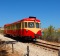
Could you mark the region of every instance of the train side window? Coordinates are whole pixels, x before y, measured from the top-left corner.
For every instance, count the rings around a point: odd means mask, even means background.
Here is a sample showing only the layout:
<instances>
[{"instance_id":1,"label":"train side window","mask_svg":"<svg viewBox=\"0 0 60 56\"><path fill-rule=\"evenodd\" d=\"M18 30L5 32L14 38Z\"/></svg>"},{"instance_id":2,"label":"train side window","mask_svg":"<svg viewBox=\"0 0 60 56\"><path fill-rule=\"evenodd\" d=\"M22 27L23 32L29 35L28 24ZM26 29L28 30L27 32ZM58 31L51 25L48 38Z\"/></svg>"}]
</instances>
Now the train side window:
<instances>
[{"instance_id":1,"label":"train side window","mask_svg":"<svg viewBox=\"0 0 60 56\"><path fill-rule=\"evenodd\" d=\"M11 26L12 31L13 29L12 24Z\"/></svg>"},{"instance_id":2,"label":"train side window","mask_svg":"<svg viewBox=\"0 0 60 56\"><path fill-rule=\"evenodd\" d=\"M22 22L22 28L24 28L24 22Z\"/></svg>"},{"instance_id":3,"label":"train side window","mask_svg":"<svg viewBox=\"0 0 60 56\"><path fill-rule=\"evenodd\" d=\"M13 28L14 31L14 25L12 26Z\"/></svg>"},{"instance_id":4,"label":"train side window","mask_svg":"<svg viewBox=\"0 0 60 56\"><path fill-rule=\"evenodd\" d=\"M12 24L11 26L11 31L12 29Z\"/></svg>"},{"instance_id":5,"label":"train side window","mask_svg":"<svg viewBox=\"0 0 60 56\"><path fill-rule=\"evenodd\" d=\"M27 28L27 22L25 22L25 28Z\"/></svg>"},{"instance_id":6,"label":"train side window","mask_svg":"<svg viewBox=\"0 0 60 56\"><path fill-rule=\"evenodd\" d=\"M8 26L7 29L8 31Z\"/></svg>"},{"instance_id":7,"label":"train side window","mask_svg":"<svg viewBox=\"0 0 60 56\"><path fill-rule=\"evenodd\" d=\"M14 24L13 26L12 24L12 30L16 29L15 28Z\"/></svg>"},{"instance_id":8,"label":"train side window","mask_svg":"<svg viewBox=\"0 0 60 56\"><path fill-rule=\"evenodd\" d=\"M16 29L18 29L18 24L16 24Z\"/></svg>"},{"instance_id":9,"label":"train side window","mask_svg":"<svg viewBox=\"0 0 60 56\"><path fill-rule=\"evenodd\" d=\"M22 28L21 27L21 23L18 23L18 29Z\"/></svg>"},{"instance_id":10,"label":"train side window","mask_svg":"<svg viewBox=\"0 0 60 56\"><path fill-rule=\"evenodd\" d=\"M39 25L40 29L41 27L41 22Z\"/></svg>"},{"instance_id":11,"label":"train side window","mask_svg":"<svg viewBox=\"0 0 60 56\"><path fill-rule=\"evenodd\" d=\"M39 23L36 23L36 28L39 28Z\"/></svg>"},{"instance_id":12,"label":"train side window","mask_svg":"<svg viewBox=\"0 0 60 56\"><path fill-rule=\"evenodd\" d=\"M12 31L14 28L12 24L12 26Z\"/></svg>"},{"instance_id":13,"label":"train side window","mask_svg":"<svg viewBox=\"0 0 60 56\"><path fill-rule=\"evenodd\" d=\"M16 29L16 25L14 25L14 29Z\"/></svg>"},{"instance_id":14,"label":"train side window","mask_svg":"<svg viewBox=\"0 0 60 56\"><path fill-rule=\"evenodd\" d=\"M19 23L20 29L21 27L21 23Z\"/></svg>"},{"instance_id":15,"label":"train side window","mask_svg":"<svg viewBox=\"0 0 60 56\"><path fill-rule=\"evenodd\" d=\"M17 23L16 25L16 29L20 29L21 27L21 23Z\"/></svg>"},{"instance_id":16,"label":"train side window","mask_svg":"<svg viewBox=\"0 0 60 56\"><path fill-rule=\"evenodd\" d=\"M7 25L7 29L8 31L8 27Z\"/></svg>"},{"instance_id":17,"label":"train side window","mask_svg":"<svg viewBox=\"0 0 60 56\"><path fill-rule=\"evenodd\" d=\"M11 27L8 29L11 30Z\"/></svg>"},{"instance_id":18,"label":"train side window","mask_svg":"<svg viewBox=\"0 0 60 56\"><path fill-rule=\"evenodd\" d=\"M10 26L6 27L9 29L7 30L10 30Z\"/></svg>"},{"instance_id":19,"label":"train side window","mask_svg":"<svg viewBox=\"0 0 60 56\"><path fill-rule=\"evenodd\" d=\"M5 27L5 30L7 30L7 27Z\"/></svg>"}]
</instances>

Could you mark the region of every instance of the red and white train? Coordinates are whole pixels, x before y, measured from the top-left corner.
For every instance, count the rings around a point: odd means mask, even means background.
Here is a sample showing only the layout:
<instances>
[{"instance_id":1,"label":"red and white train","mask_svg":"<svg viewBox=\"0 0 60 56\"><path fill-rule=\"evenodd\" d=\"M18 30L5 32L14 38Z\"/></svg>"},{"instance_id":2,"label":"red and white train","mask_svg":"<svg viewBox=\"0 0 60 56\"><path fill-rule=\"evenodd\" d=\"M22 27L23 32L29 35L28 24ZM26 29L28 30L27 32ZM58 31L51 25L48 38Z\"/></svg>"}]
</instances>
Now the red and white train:
<instances>
[{"instance_id":1,"label":"red and white train","mask_svg":"<svg viewBox=\"0 0 60 56\"><path fill-rule=\"evenodd\" d=\"M25 18L16 22L9 24L5 24L4 27L4 33L5 35L9 35L15 37L19 36L17 37L25 39L30 40L36 40L36 38L39 38L37 37L42 36L40 25L41 24L40 19L39 21L36 17L32 17L30 16L29 18Z\"/></svg>"}]
</instances>

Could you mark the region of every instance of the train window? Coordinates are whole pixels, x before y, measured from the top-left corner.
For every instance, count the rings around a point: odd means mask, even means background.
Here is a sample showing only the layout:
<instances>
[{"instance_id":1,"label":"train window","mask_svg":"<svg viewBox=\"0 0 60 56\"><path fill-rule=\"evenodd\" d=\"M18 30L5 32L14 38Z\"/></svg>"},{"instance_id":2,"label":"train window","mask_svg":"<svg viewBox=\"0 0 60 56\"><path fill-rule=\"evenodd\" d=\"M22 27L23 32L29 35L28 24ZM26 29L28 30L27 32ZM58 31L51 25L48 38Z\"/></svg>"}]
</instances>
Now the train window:
<instances>
[{"instance_id":1,"label":"train window","mask_svg":"<svg viewBox=\"0 0 60 56\"><path fill-rule=\"evenodd\" d=\"M10 30L10 26L9 27L8 25L7 30Z\"/></svg>"},{"instance_id":2,"label":"train window","mask_svg":"<svg viewBox=\"0 0 60 56\"><path fill-rule=\"evenodd\" d=\"M6 27L7 29L8 31L8 27Z\"/></svg>"},{"instance_id":3,"label":"train window","mask_svg":"<svg viewBox=\"0 0 60 56\"><path fill-rule=\"evenodd\" d=\"M18 23L18 29L22 28L21 27L21 23Z\"/></svg>"},{"instance_id":4,"label":"train window","mask_svg":"<svg viewBox=\"0 0 60 56\"><path fill-rule=\"evenodd\" d=\"M21 23L19 23L20 29L21 27Z\"/></svg>"},{"instance_id":5,"label":"train window","mask_svg":"<svg viewBox=\"0 0 60 56\"><path fill-rule=\"evenodd\" d=\"M7 30L7 27L5 27L5 30Z\"/></svg>"},{"instance_id":6,"label":"train window","mask_svg":"<svg viewBox=\"0 0 60 56\"><path fill-rule=\"evenodd\" d=\"M12 30L14 30L14 25L12 25Z\"/></svg>"},{"instance_id":7,"label":"train window","mask_svg":"<svg viewBox=\"0 0 60 56\"><path fill-rule=\"evenodd\" d=\"M28 22L28 27L30 28L34 28L34 22Z\"/></svg>"},{"instance_id":8,"label":"train window","mask_svg":"<svg viewBox=\"0 0 60 56\"><path fill-rule=\"evenodd\" d=\"M13 29L12 24L11 26L12 31Z\"/></svg>"},{"instance_id":9,"label":"train window","mask_svg":"<svg viewBox=\"0 0 60 56\"><path fill-rule=\"evenodd\" d=\"M25 22L25 28L27 28L27 22Z\"/></svg>"},{"instance_id":10,"label":"train window","mask_svg":"<svg viewBox=\"0 0 60 56\"><path fill-rule=\"evenodd\" d=\"M8 31L8 26L7 29Z\"/></svg>"},{"instance_id":11,"label":"train window","mask_svg":"<svg viewBox=\"0 0 60 56\"><path fill-rule=\"evenodd\" d=\"M21 27L21 23L17 23L16 26L17 29L20 29Z\"/></svg>"},{"instance_id":12,"label":"train window","mask_svg":"<svg viewBox=\"0 0 60 56\"><path fill-rule=\"evenodd\" d=\"M10 27L12 31L12 26L10 26Z\"/></svg>"},{"instance_id":13,"label":"train window","mask_svg":"<svg viewBox=\"0 0 60 56\"><path fill-rule=\"evenodd\" d=\"M39 23L36 23L36 28L39 28Z\"/></svg>"},{"instance_id":14,"label":"train window","mask_svg":"<svg viewBox=\"0 0 60 56\"><path fill-rule=\"evenodd\" d=\"M11 25L10 28L12 30L16 29L16 26L15 25Z\"/></svg>"},{"instance_id":15,"label":"train window","mask_svg":"<svg viewBox=\"0 0 60 56\"><path fill-rule=\"evenodd\" d=\"M8 27L6 27L7 29L8 31Z\"/></svg>"},{"instance_id":16,"label":"train window","mask_svg":"<svg viewBox=\"0 0 60 56\"><path fill-rule=\"evenodd\" d=\"M24 28L24 22L22 22L22 28Z\"/></svg>"},{"instance_id":17,"label":"train window","mask_svg":"<svg viewBox=\"0 0 60 56\"><path fill-rule=\"evenodd\" d=\"M14 29L16 29L16 25L14 25Z\"/></svg>"},{"instance_id":18,"label":"train window","mask_svg":"<svg viewBox=\"0 0 60 56\"><path fill-rule=\"evenodd\" d=\"M16 28L19 29L19 24L16 24Z\"/></svg>"}]
</instances>

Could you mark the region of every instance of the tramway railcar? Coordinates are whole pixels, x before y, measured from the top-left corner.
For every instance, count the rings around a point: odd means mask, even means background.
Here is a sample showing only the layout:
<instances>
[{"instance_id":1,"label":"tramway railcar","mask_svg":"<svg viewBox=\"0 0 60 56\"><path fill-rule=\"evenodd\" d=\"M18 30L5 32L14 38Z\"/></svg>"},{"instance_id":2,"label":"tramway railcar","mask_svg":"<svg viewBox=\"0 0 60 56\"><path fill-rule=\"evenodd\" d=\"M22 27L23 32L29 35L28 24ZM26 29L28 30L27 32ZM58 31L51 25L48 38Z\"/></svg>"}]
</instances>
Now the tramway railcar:
<instances>
[{"instance_id":1,"label":"tramway railcar","mask_svg":"<svg viewBox=\"0 0 60 56\"><path fill-rule=\"evenodd\" d=\"M37 37L42 36L40 25L41 24L40 19L39 21L36 17L32 17L30 16L29 18L25 18L16 22L9 24L5 24L4 27L4 33L5 35L9 35L14 37L18 37L17 36L24 39L31 40L36 40L36 38L39 38Z\"/></svg>"}]
</instances>

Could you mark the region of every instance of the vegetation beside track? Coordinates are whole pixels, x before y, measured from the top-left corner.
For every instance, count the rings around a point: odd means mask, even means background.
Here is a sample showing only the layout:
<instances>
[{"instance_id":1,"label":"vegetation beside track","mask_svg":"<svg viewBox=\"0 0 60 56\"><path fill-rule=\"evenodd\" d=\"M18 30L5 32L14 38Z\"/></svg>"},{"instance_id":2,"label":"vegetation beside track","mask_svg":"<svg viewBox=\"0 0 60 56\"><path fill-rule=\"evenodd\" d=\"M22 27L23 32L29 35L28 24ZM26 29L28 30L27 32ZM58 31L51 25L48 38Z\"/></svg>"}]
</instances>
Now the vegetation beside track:
<instances>
[{"instance_id":1,"label":"vegetation beside track","mask_svg":"<svg viewBox=\"0 0 60 56\"><path fill-rule=\"evenodd\" d=\"M0 30L0 34L4 34L4 30Z\"/></svg>"},{"instance_id":2,"label":"vegetation beside track","mask_svg":"<svg viewBox=\"0 0 60 56\"><path fill-rule=\"evenodd\" d=\"M12 50L9 46L4 44L1 39L0 42L0 56L19 56L18 52L17 51L13 51L15 52L13 54L12 51L10 50Z\"/></svg>"},{"instance_id":3,"label":"vegetation beside track","mask_svg":"<svg viewBox=\"0 0 60 56\"><path fill-rule=\"evenodd\" d=\"M4 43L3 45L0 39L0 56L8 56L8 53L4 45Z\"/></svg>"},{"instance_id":4,"label":"vegetation beside track","mask_svg":"<svg viewBox=\"0 0 60 56\"><path fill-rule=\"evenodd\" d=\"M0 27L0 34L4 34L4 28L2 27Z\"/></svg>"},{"instance_id":5,"label":"vegetation beside track","mask_svg":"<svg viewBox=\"0 0 60 56\"><path fill-rule=\"evenodd\" d=\"M46 29L44 30L42 35L41 39L48 41L59 42L60 42L60 29L56 29L52 26L51 25Z\"/></svg>"}]
</instances>

